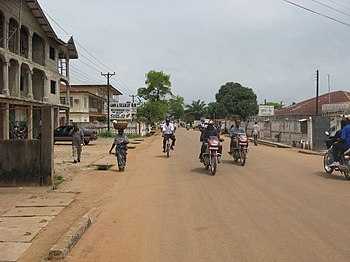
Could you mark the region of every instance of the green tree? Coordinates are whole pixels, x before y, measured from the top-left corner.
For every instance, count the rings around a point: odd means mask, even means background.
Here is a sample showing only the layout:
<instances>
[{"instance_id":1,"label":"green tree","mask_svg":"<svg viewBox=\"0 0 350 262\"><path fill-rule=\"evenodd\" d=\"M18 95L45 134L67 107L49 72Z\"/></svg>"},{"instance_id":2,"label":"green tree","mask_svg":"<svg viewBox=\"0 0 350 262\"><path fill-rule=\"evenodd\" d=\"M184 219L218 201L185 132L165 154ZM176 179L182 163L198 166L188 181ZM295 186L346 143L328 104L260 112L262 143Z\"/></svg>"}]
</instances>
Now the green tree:
<instances>
[{"instance_id":1,"label":"green tree","mask_svg":"<svg viewBox=\"0 0 350 262\"><path fill-rule=\"evenodd\" d=\"M172 117L176 119L180 119L184 114L184 98L177 95L178 96L173 96L169 101L169 113Z\"/></svg>"},{"instance_id":2,"label":"green tree","mask_svg":"<svg viewBox=\"0 0 350 262\"><path fill-rule=\"evenodd\" d=\"M227 111L223 105L219 103L215 102L212 102L208 104L207 109L208 114L207 116L211 119L220 119L225 118L226 114L227 116Z\"/></svg>"},{"instance_id":3,"label":"green tree","mask_svg":"<svg viewBox=\"0 0 350 262\"><path fill-rule=\"evenodd\" d=\"M160 121L165 119L166 116L169 109L169 107L167 101L155 101L151 102L148 102L143 104L139 107L137 112L136 119L139 121L145 122L147 124L154 124Z\"/></svg>"},{"instance_id":4,"label":"green tree","mask_svg":"<svg viewBox=\"0 0 350 262\"><path fill-rule=\"evenodd\" d=\"M153 70L148 72L147 77L145 82L146 86L147 87L142 87L138 89L138 96L145 100L150 102L163 100L166 99L167 94L168 95L172 95L171 88L170 76L162 72L163 71L158 72Z\"/></svg>"},{"instance_id":5,"label":"green tree","mask_svg":"<svg viewBox=\"0 0 350 262\"><path fill-rule=\"evenodd\" d=\"M206 104L203 100L202 102L200 99L196 101L192 101L190 105L186 105L185 115L189 117L191 117L195 120L198 120L206 115Z\"/></svg>"},{"instance_id":6,"label":"green tree","mask_svg":"<svg viewBox=\"0 0 350 262\"><path fill-rule=\"evenodd\" d=\"M216 99L217 103L221 104L226 109L228 114L239 115L244 119L245 119L249 116L258 114L258 108L257 97L251 88L244 87L239 83L229 82L220 87L219 91L216 95Z\"/></svg>"},{"instance_id":7,"label":"green tree","mask_svg":"<svg viewBox=\"0 0 350 262\"><path fill-rule=\"evenodd\" d=\"M279 109L283 107L284 105L280 103L272 102L267 102L266 105L269 106L274 106L274 109Z\"/></svg>"}]
</instances>

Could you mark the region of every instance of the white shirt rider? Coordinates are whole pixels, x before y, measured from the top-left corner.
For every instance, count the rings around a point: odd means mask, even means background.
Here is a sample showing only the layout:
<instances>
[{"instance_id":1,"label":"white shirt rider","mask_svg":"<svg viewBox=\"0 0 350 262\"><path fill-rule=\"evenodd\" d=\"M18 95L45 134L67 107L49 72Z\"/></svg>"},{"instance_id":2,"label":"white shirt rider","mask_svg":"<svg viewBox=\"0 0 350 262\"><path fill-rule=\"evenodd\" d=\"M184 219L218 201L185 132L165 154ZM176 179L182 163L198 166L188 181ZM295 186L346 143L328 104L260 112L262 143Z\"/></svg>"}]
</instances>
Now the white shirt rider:
<instances>
[{"instance_id":1,"label":"white shirt rider","mask_svg":"<svg viewBox=\"0 0 350 262\"><path fill-rule=\"evenodd\" d=\"M173 134L174 130L174 127L172 123L166 123L163 125L162 132L163 130L163 134L168 135L169 135Z\"/></svg>"}]
</instances>

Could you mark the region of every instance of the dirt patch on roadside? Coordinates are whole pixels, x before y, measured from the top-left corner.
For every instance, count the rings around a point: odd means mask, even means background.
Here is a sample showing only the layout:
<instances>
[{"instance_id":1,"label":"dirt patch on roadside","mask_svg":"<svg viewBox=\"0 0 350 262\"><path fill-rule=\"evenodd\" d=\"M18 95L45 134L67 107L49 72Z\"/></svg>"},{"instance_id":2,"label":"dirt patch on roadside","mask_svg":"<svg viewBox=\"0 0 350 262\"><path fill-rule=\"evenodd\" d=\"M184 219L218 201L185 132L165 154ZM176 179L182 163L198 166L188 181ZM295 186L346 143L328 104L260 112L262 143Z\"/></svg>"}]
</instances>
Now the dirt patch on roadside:
<instances>
[{"instance_id":1,"label":"dirt patch on roadside","mask_svg":"<svg viewBox=\"0 0 350 262\"><path fill-rule=\"evenodd\" d=\"M109 196L108 192L121 177L130 174L129 166L135 164L137 160L137 156L147 147L147 145L157 138L153 136L145 139L141 144L136 144L135 149L129 149L127 159L127 167L125 173L119 173L116 165L108 170L97 170L93 164L106 158L111 159L115 158L108 153L113 142L112 138L103 139L100 138L83 147L81 162L74 164L72 157L72 149L70 143L59 143L54 145L54 170L54 175L62 179L62 183L59 183L53 191L59 193L76 193L75 201L50 222L36 237L32 242L32 245L19 261L47 261L49 250L70 227L77 219L92 209L97 209L104 201L108 200Z\"/></svg>"}]
</instances>

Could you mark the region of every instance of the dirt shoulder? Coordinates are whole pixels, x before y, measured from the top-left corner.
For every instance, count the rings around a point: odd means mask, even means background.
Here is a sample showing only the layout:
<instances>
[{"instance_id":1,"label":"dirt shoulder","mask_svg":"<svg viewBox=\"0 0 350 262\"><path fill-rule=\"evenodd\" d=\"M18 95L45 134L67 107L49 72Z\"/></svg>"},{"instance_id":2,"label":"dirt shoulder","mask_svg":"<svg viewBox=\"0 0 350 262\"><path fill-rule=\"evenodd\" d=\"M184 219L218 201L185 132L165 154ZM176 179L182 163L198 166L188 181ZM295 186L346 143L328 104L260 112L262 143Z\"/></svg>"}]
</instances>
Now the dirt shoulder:
<instances>
[{"instance_id":1,"label":"dirt shoulder","mask_svg":"<svg viewBox=\"0 0 350 262\"><path fill-rule=\"evenodd\" d=\"M98 214L98 208L104 201L108 200L108 193L113 186L120 181L120 179L126 176L131 172L128 167L136 164L137 157L147 146L152 141L157 137L153 136L144 139L141 143L137 142L131 144L133 149L129 149L127 160L127 168L125 172L119 173L116 165L109 170L97 170L93 164L99 162L105 162L109 164L116 164L116 160L114 155L108 153L113 141L112 138L103 139L100 138L83 147L81 162L76 164L72 163L72 149L70 143L63 143L55 144L55 148L54 173L56 177L62 178L63 182L59 184L52 191L59 193L75 193L76 196L74 202L66 208L45 227L34 239L31 246L19 261L47 261L49 250L70 227L74 222L89 211L96 210L92 213Z\"/></svg>"}]
</instances>

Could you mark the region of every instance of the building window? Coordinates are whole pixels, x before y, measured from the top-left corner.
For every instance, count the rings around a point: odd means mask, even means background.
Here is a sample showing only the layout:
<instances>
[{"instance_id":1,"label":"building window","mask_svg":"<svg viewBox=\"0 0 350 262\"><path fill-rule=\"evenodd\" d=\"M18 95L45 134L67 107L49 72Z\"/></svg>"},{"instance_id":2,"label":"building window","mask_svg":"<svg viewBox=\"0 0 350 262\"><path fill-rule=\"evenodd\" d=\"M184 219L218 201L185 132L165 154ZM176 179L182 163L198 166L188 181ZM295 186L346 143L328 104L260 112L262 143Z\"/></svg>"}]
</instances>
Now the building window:
<instances>
[{"instance_id":1,"label":"building window","mask_svg":"<svg viewBox=\"0 0 350 262\"><path fill-rule=\"evenodd\" d=\"M60 97L60 104L64 104L62 105L66 104L66 97Z\"/></svg>"},{"instance_id":2,"label":"building window","mask_svg":"<svg viewBox=\"0 0 350 262\"><path fill-rule=\"evenodd\" d=\"M2 13L0 10L0 47L4 47L4 31L5 33L4 26L4 18Z\"/></svg>"},{"instance_id":3,"label":"building window","mask_svg":"<svg viewBox=\"0 0 350 262\"><path fill-rule=\"evenodd\" d=\"M74 99L74 103L77 104L79 104L79 99Z\"/></svg>"},{"instance_id":4,"label":"building window","mask_svg":"<svg viewBox=\"0 0 350 262\"><path fill-rule=\"evenodd\" d=\"M307 134L307 121L301 121L300 124L300 129L302 134Z\"/></svg>"},{"instance_id":5,"label":"building window","mask_svg":"<svg viewBox=\"0 0 350 262\"><path fill-rule=\"evenodd\" d=\"M51 81L51 94L56 94L56 82L55 81Z\"/></svg>"},{"instance_id":6,"label":"building window","mask_svg":"<svg viewBox=\"0 0 350 262\"><path fill-rule=\"evenodd\" d=\"M73 101L73 97L70 97L70 105L72 108L74 104Z\"/></svg>"},{"instance_id":7,"label":"building window","mask_svg":"<svg viewBox=\"0 0 350 262\"><path fill-rule=\"evenodd\" d=\"M22 74L20 77L20 91L22 91L23 93L24 89L24 77Z\"/></svg>"},{"instance_id":8,"label":"building window","mask_svg":"<svg viewBox=\"0 0 350 262\"><path fill-rule=\"evenodd\" d=\"M18 24L16 20L12 18L10 18L9 22L8 39L8 47L11 52L16 53L17 53L18 49L17 50L18 38Z\"/></svg>"},{"instance_id":9,"label":"building window","mask_svg":"<svg viewBox=\"0 0 350 262\"><path fill-rule=\"evenodd\" d=\"M49 56L51 60L55 60L55 47L54 49L51 45L50 47L50 52Z\"/></svg>"}]
</instances>

